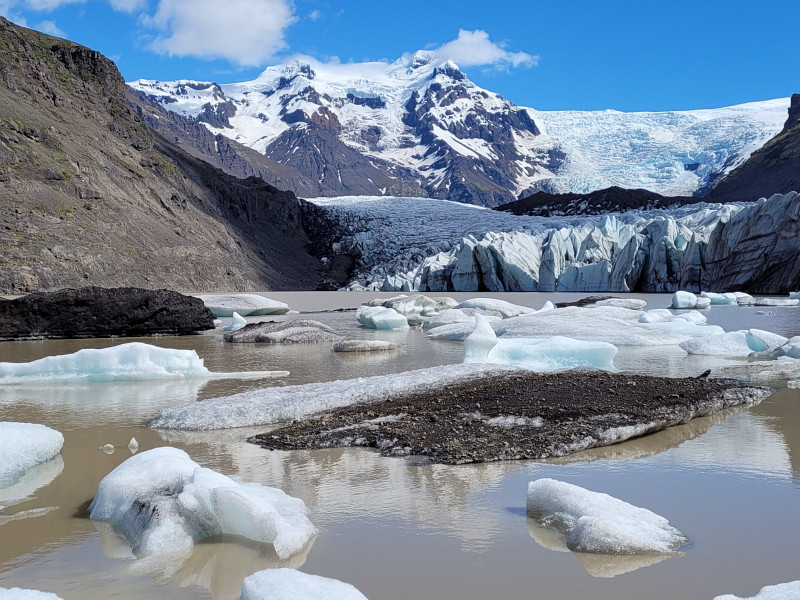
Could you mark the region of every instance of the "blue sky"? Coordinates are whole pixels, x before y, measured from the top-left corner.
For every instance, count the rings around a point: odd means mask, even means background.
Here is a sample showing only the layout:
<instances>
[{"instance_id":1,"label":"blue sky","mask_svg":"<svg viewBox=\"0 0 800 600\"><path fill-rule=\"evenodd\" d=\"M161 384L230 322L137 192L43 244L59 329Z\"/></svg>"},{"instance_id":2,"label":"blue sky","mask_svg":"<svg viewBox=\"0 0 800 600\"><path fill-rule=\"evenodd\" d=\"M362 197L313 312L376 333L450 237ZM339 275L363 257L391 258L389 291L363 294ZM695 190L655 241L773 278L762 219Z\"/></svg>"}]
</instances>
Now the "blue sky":
<instances>
[{"instance_id":1,"label":"blue sky","mask_svg":"<svg viewBox=\"0 0 800 600\"><path fill-rule=\"evenodd\" d=\"M543 110L580 109L656 110L708 108L787 96L800 90L800 48L793 30L800 19L800 0L673 0L669 2L614 0L527 1L407 0L402 2L303 0L0 0L0 13L13 21L90 46L115 60L126 79L148 78L165 80L187 78L226 83L254 78L266 65L279 63L301 53L326 61L394 60L406 53L428 48L445 48L477 84L501 94L518 104Z\"/></svg>"}]
</instances>

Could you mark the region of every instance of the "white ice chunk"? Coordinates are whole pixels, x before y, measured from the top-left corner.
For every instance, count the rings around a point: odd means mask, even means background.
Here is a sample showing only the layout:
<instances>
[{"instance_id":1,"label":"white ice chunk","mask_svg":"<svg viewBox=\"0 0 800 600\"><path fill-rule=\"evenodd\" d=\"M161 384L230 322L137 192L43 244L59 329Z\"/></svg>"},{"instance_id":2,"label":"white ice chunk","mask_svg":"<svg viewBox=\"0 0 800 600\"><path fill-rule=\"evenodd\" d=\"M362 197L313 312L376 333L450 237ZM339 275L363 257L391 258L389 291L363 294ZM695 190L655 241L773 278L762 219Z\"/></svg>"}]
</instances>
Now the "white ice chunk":
<instances>
[{"instance_id":1,"label":"white ice chunk","mask_svg":"<svg viewBox=\"0 0 800 600\"><path fill-rule=\"evenodd\" d=\"M747 363L720 367L714 371L714 376L735 378L754 383L760 383L783 379L797 379L800 374L800 359L791 358L787 356L782 356L775 360L766 360L752 361Z\"/></svg>"},{"instance_id":2,"label":"white ice chunk","mask_svg":"<svg viewBox=\"0 0 800 600\"><path fill-rule=\"evenodd\" d=\"M567 536L567 547L574 551L610 554L639 554L670 553L689 543L682 533L670 525L666 519L648 510L631 505L609 495L590 491L575 485L546 478L529 482L526 503L526 514L545 526L559 530Z\"/></svg>"},{"instance_id":3,"label":"white ice chunk","mask_svg":"<svg viewBox=\"0 0 800 600\"><path fill-rule=\"evenodd\" d=\"M754 305L756 302L755 298L749 294L741 292L734 292L735 297L736 295L738 305Z\"/></svg>"},{"instance_id":4,"label":"white ice chunk","mask_svg":"<svg viewBox=\"0 0 800 600\"><path fill-rule=\"evenodd\" d=\"M706 298L710 300L711 305L737 305L737 297L735 293L725 293L703 292L701 295L702 298Z\"/></svg>"},{"instance_id":5,"label":"white ice chunk","mask_svg":"<svg viewBox=\"0 0 800 600\"><path fill-rule=\"evenodd\" d=\"M40 424L9 422L0 422L0 488L7 487L22 477L26 471L59 455L64 442L64 436L57 431Z\"/></svg>"},{"instance_id":6,"label":"white ice chunk","mask_svg":"<svg viewBox=\"0 0 800 600\"><path fill-rule=\"evenodd\" d=\"M704 310L710 308L711 304L711 300L708 298L698 297L694 308L698 310Z\"/></svg>"},{"instance_id":7,"label":"white ice chunk","mask_svg":"<svg viewBox=\"0 0 800 600\"><path fill-rule=\"evenodd\" d=\"M127 446L132 455L139 451L139 444L135 437L132 437L129 442Z\"/></svg>"},{"instance_id":8,"label":"white ice chunk","mask_svg":"<svg viewBox=\"0 0 800 600\"><path fill-rule=\"evenodd\" d=\"M464 363L489 363L509 365L542 372L580 368L594 368L614 371L613 359L617 352L617 347L603 342L581 341L559 336L542 339L512 338L506 339L498 339L490 323L480 315L476 315L474 331L464 341Z\"/></svg>"},{"instance_id":9,"label":"white ice chunk","mask_svg":"<svg viewBox=\"0 0 800 600\"><path fill-rule=\"evenodd\" d=\"M379 307L390 308L407 317L427 317L434 316L445 310L451 309L458 305L457 301L449 297L431 297L418 294L413 296L402 295L387 299L377 298L365 304L371 307Z\"/></svg>"},{"instance_id":10,"label":"white ice chunk","mask_svg":"<svg viewBox=\"0 0 800 600\"><path fill-rule=\"evenodd\" d=\"M226 534L243 536L253 541L272 544L278 556L284 559L301 550L317 533L308 518L306 506L300 499L289 496L280 490L250 483L239 483L213 470L201 467L182 450L165 447L151 450L132 456L101 480L97 493L89 509L91 519L113 524L123 532L138 557L172 557L189 555L197 541L210 537Z\"/></svg>"},{"instance_id":11,"label":"white ice chunk","mask_svg":"<svg viewBox=\"0 0 800 600\"><path fill-rule=\"evenodd\" d=\"M55 594L36 590L17 588L0 588L0 600L61 600L61 598Z\"/></svg>"},{"instance_id":12,"label":"white ice chunk","mask_svg":"<svg viewBox=\"0 0 800 600\"><path fill-rule=\"evenodd\" d=\"M529 314L537 311L531 308L510 303L504 300L489 298L473 298L460 303L456 308L474 308L482 310L495 312L504 318L515 317L524 314Z\"/></svg>"},{"instance_id":13,"label":"white ice chunk","mask_svg":"<svg viewBox=\"0 0 800 600\"><path fill-rule=\"evenodd\" d=\"M357 309L356 316L357 320L364 326L370 328L384 330L408 328L408 322L407 318L391 308L379 307L362 306Z\"/></svg>"},{"instance_id":14,"label":"white ice chunk","mask_svg":"<svg viewBox=\"0 0 800 600\"><path fill-rule=\"evenodd\" d=\"M240 315L239 313L234 311L232 315L231 323L223 328L224 331L236 331L246 326L247 322L245 318Z\"/></svg>"},{"instance_id":15,"label":"white ice chunk","mask_svg":"<svg viewBox=\"0 0 800 600\"><path fill-rule=\"evenodd\" d=\"M152 428L191 430L208 430L250 426L297 420L322 411L358 403L377 402L412 393L444 388L449 385L477 379L491 374L512 371L510 367L479 364L440 366L393 374L346 380L259 389L230 396L204 400L161 410L148 425Z\"/></svg>"},{"instance_id":16,"label":"white ice chunk","mask_svg":"<svg viewBox=\"0 0 800 600\"><path fill-rule=\"evenodd\" d=\"M690 354L725 356L738 357L747 356L753 352L764 352L773 350L780 346L787 341L784 337L757 329L750 329L724 333L707 337L691 339L681 343L680 347Z\"/></svg>"},{"instance_id":17,"label":"white ice chunk","mask_svg":"<svg viewBox=\"0 0 800 600\"><path fill-rule=\"evenodd\" d=\"M796 291L794 292L790 292L789 297L791 299L796 299L800 300L800 291Z\"/></svg>"},{"instance_id":18,"label":"white ice chunk","mask_svg":"<svg viewBox=\"0 0 800 600\"><path fill-rule=\"evenodd\" d=\"M684 291L677 291L673 294L672 301L672 307L676 309L694 309L697 305L698 299L696 295L690 292Z\"/></svg>"},{"instance_id":19,"label":"white ice chunk","mask_svg":"<svg viewBox=\"0 0 800 600\"><path fill-rule=\"evenodd\" d=\"M707 322L707 317L698 311L696 310L686 310L674 315L673 320L679 319L684 320L691 322L695 324L703 324Z\"/></svg>"},{"instance_id":20,"label":"white ice chunk","mask_svg":"<svg viewBox=\"0 0 800 600\"><path fill-rule=\"evenodd\" d=\"M744 598L731 594L727 594L715 597L714 600L797 600L800 596L800 580L791 582L763 587L756 596Z\"/></svg>"},{"instance_id":21,"label":"white ice chunk","mask_svg":"<svg viewBox=\"0 0 800 600\"><path fill-rule=\"evenodd\" d=\"M254 294L215 294L211 295L197 295L217 317L231 317L234 311L243 316L250 316L274 314L285 314L289 312L289 308L287 304Z\"/></svg>"},{"instance_id":22,"label":"white ice chunk","mask_svg":"<svg viewBox=\"0 0 800 600\"><path fill-rule=\"evenodd\" d=\"M779 356L785 356L796 359L800 359L800 336L796 336L791 338L777 348L775 353Z\"/></svg>"},{"instance_id":23,"label":"white ice chunk","mask_svg":"<svg viewBox=\"0 0 800 600\"><path fill-rule=\"evenodd\" d=\"M367 600L365 596L350 584L334 579L303 573L292 569L281 568L259 571L245 578L242 585L241 600Z\"/></svg>"},{"instance_id":24,"label":"white ice chunk","mask_svg":"<svg viewBox=\"0 0 800 600\"><path fill-rule=\"evenodd\" d=\"M432 329L457 323L474 323L475 314L481 314L492 322L498 322L503 319L498 315L493 315L487 311L482 311L478 309L448 309L431 318L424 323L425 329Z\"/></svg>"},{"instance_id":25,"label":"white ice chunk","mask_svg":"<svg viewBox=\"0 0 800 600\"><path fill-rule=\"evenodd\" d=\"M791 306L796 306L800 305L800 299L796 298L795 299L781 298L760 298L755 301L756 306L778 306L782 307Z\"/></svg>"},{"instance_id":26,"label":"white ice chunk","mask_svg":"<svg viewBox=\"0 0 800 600\"><path fill-rule=\"evenodd\" d=\"M621 308L625 308L633 310L643 310L647 303L646 301L638 299L610 298L609 299L601 300L595 303L594 306L608 306Z\"/></svg>"},{"instance_id":27,"label":"white ice chunk","mask_svg":"<svg viewBox=\"0 0 800 600\"><path fill-rule=\"evenodd\" d=\"M196 377L219 378L253 378L285 376L287 372L212 373L205 366L194 350L169 349L138 342L133 342L100 349L83 349L71 354L47 357L27 363L0 363L0 384L10 385L27 384L141 380L179 379Z\"/></svg>"}]
</instances>

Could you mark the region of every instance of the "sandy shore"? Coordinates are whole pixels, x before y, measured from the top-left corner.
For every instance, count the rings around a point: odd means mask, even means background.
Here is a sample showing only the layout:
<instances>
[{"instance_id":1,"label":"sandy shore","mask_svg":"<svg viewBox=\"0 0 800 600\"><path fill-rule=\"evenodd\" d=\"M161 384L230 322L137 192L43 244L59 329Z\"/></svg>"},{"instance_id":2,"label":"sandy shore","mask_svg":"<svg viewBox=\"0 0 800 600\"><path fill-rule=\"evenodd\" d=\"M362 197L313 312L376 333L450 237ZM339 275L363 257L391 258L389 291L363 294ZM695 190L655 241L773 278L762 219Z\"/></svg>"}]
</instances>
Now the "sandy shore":
<instances>
[{"instance_id":1,"label":"sandy shore","mask_svg":"<svg viewBox=\"0 0 800 600\"><path fill-rule=\"evenodd\" d=\"M386 456L421 456L433 462L452 464L515 459L535 459L562 456L588 448L608 445L649 433L727 408L760 402L771 391L764 388L745 388L737 383L717 380L661 378L599 372L570 372L553 374L519 373L495 375L470 382L366 405L356 405L330 411L249 439L265 448L285 450L357 446L374 448Z\"/></svg>"}]
</instances>

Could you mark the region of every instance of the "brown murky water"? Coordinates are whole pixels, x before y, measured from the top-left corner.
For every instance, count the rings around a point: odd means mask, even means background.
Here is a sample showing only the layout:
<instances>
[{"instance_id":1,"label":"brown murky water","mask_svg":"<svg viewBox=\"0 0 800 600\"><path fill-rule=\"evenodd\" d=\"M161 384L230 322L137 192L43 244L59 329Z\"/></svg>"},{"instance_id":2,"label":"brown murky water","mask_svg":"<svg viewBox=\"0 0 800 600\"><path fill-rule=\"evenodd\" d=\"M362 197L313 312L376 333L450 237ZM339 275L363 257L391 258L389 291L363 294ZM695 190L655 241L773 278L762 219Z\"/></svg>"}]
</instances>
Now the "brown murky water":
<instances>
[{"instance_id":1,"label":"brown murky water","mask_svg":"<svg viewBox=\"0 0 800 600\"><path fill-rule=\"evenodd\" d=\"M366 450L268 452L242 441L253 431L238 430L182 434L149 431L142 425L162 407L258 387L389 373L461 360L461 343L428 341L420 331L370 332L357 327L353 313L313 315L348 332L348 336L389 339L407 344L402 353L363 357L335 354L327 347L274 347L222 344L217 334L145 340L171 348L194 348L212 371L288 369L292 376L280 381L132 382L0 388L0 419L43 423L65 433L63 456L29 474L21 494L28 499L14 503L0 489L0 587L27 587L54 592L66 600L118 598L238 598L242 577L266 567L289 566L352 583L371 599L574 598L707 600L726 592L749 597L765 585L800 579L797 545L800 524L800 391L782 388L758 407L700 419L646 438L550 462L511 462L461 466L413 465L411 460L382 458ZM99 480L130 455L126 443L134 435L143 450L167 444L185 449L197 462L238 478L278 487L305 500L320 534L304 552L282 563L269 548L233 538L202 543L184 564L167 566L158 573L136 573L137 564L115 536L82 516L81 508L92 498ZM527 481L549 476L612 495L665 516L693 541L682 555L673 557L603 557L570 553L557 536L530 523L523 514ZM720 360L687 356L673 349L621 350L616 365L639 372L694 375ZM728 329L756 327L788 335L800 335L800 309L770 309L775 315L756 315L757 309L715 306L708 319ZM0 344L0 361L23 361L131 340L88 340ZM352 306L377 294L269 294L303 311ZM555 295L509 294L502 298L537 307ZM651 296L650 307L666 307L666 296ZM118 447L109 456L98 449L108 442Z\"/></svg>"}]
</instances>

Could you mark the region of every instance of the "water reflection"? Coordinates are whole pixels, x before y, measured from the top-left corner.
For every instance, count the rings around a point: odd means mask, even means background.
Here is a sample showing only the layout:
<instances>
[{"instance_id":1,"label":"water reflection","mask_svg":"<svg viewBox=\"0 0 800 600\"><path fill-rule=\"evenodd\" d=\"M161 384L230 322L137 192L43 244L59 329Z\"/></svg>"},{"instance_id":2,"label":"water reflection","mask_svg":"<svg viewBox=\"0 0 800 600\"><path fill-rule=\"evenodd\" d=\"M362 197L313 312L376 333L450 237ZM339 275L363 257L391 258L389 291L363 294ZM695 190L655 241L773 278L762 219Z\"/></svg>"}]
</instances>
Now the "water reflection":
<instances>
[{"instance_id":1,"label":"water reflection","mask_svg":"<svg viewBox=\"0 0 800 600\"><path fill-rule=\"evenodd\" d=\"M580 552L571 552L567 546L565 535L557 531L542 526L535 519L527 518L528 533L541 547L555 552L570 553L577 557L580 563L591 576L599 578L611 578L643 568L657 564L667 559L682 555L681 553L669 554L627 555L596 554Z\"/></svg>"},{"instance_id":2,"label":"water reflection","mask_svg":"<svg viewBox=\"0 0 800 600\"><path fill-rule=\"evenodd\" d=\"M64 463L61 454L52 459L36 466L26 471L23 476L10 486L0 488L0 512L11 506L25 501L33 497L37 490L52 483L62 472L64 468Z\"/></svg>"},{"instance_id":3,"label":"water reflection","mask_svg":"<svg viewBox=\"0 0 800 600\"><path fill-rule=\"evenodd\" d=\"M316 538L312 539L301 551L285 559L280 559L270 544L261 544L236 536L222 536L198 543L189 556L169 559L161 558L146 558L135 560L130 545L125 537L109 524L93 522L99 534L101 550L106 557L114 559L134 559L118 572L117 576L123 578L134 578L148 574L158 586L174 584L182 588L193 587L208 590L214 600L235 600L239 598L243 579L258 571L271 568L301 568L305 563Z\"/></svg>"}]
</instances>

